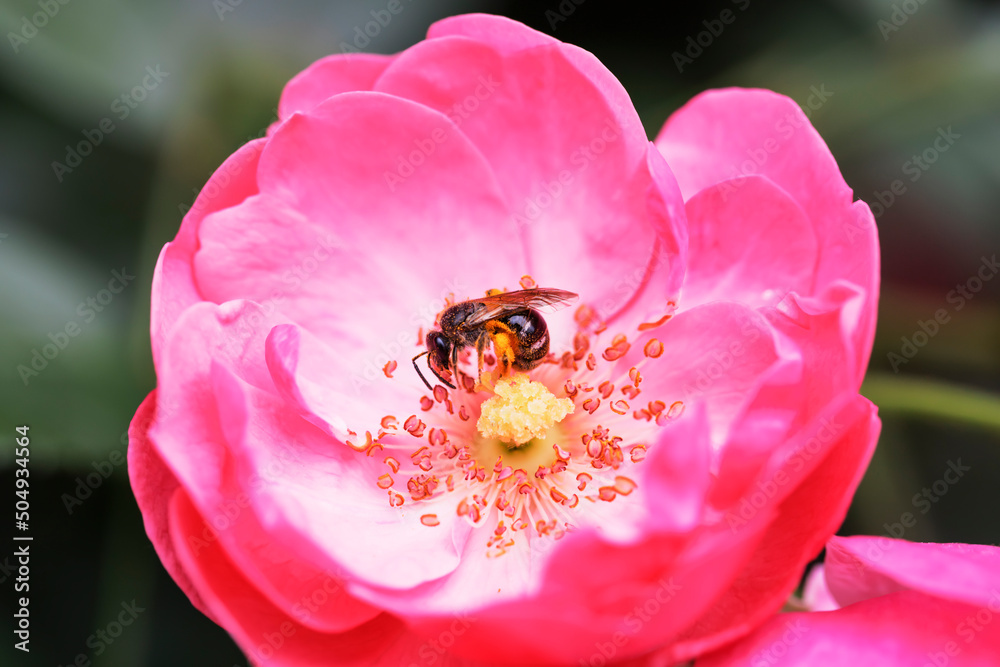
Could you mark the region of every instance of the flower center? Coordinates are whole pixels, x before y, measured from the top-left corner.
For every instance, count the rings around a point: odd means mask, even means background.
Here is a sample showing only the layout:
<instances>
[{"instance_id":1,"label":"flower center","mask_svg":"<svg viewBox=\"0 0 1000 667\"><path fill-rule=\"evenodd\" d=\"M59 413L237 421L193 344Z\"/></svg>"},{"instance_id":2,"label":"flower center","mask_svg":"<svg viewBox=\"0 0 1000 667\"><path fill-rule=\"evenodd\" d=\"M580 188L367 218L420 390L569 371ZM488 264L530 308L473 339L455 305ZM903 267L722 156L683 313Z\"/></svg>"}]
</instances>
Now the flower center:
<instances>
[{"instance_id":1,"label":"flower center","mask_svg":"<svg viewBox=\"0 0 1000 667\"><path fill-rule=\"evenodd\" d=\"M494 467L499 460L502 467L509 467L515 470L536 471L540 469L550 469L557 463L558 455L554 445L567 442L566 432L556 423L548 429L542 436L532 439L522 445L516 447L496 438L484 437L481 433L474 437L471 449L476 461L485 468Z\"/></svg>"},{"instance_id":2,"label":"flower center","mask_svg":"<svg viewBox=\"0 0 1000 667\"><path fill-rule=\"evenodd\" d=\"M576 409L570 398L557 399L542 383L530 380L527 375L517 374L509 378L501 378L494 387L495 395L481 404L481 415L477 423L478 432L485 438L494 438L509 445L510 449L516 449L535 439L544 439L552 425L557 423Z\"/></svg>"},{"instance_id":3,"label":"flower center","mask_svg":"<svg viewBox=\"0 0 1000 667\"><path fill-rule=\"evenodd\" d=\"M558 538L582 524L600 524L611 516L600 507L636 489L634 468L642 462L656 431L683 412L683 403L649 400L640 408L638 396L643 393L641 366L662 354L663 346L653 337L644 342L641 355L626 357L632 347L623 333L614 336L598 357L594 355L606 326L594 326L593 311L582 305L575 318L579 327L572 351L551 355L531 375L517 374L498 380L488 398L471 376L456 372L457 389L449 391L438 384L430 395L420 398L422 417L412 414L401 423L391 414L383 418L376 435L366 431L364 441L353 433L347 444L368 457L382 460L384 467L374 482L387 493L390 506L417 506L422 524L437 527L443 498L450 497L455 501L443 505L474 525L493 529L487 543L487 556L504 555L519 539ZM669 313L657 322L638 326L640 335L669 321ZM391 379L394 366L387 364L385 375ZM635 358L626 372L622 360ZM487 358L488 368L496 359Z\"/></svg>"}]
</instances>

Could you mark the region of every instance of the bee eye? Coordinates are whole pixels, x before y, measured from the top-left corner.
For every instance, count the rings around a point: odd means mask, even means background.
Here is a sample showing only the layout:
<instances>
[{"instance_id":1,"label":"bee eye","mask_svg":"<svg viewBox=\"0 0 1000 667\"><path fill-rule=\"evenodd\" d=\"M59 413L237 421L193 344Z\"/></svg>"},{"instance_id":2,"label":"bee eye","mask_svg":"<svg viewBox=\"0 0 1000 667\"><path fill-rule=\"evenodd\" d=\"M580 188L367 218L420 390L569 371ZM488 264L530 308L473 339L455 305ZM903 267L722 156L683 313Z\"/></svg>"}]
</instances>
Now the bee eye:
<instances>
[{"instance_id":1,"label":"bee eye","mask_svg":"<svg viewBox=\"0 0 1000 667\"><path fill-rule=\"evenodd\" d=\"M428 349L433 364L440 368L447 368L450 363L450 358L452 351L452 341L439 332L434 332L428 336Z\"/></svg>"}]
</instances>

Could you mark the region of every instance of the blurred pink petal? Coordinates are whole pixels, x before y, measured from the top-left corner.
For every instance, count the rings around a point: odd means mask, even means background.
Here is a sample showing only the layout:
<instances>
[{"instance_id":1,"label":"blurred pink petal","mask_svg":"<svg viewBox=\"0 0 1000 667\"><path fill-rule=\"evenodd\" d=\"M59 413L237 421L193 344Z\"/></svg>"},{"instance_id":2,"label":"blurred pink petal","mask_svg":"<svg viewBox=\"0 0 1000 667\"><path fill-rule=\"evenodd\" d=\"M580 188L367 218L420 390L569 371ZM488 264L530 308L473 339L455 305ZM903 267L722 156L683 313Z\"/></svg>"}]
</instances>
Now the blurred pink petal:
<instances>
[{"instance_id":1,"label":"blurred pink petal","mask_svg":"<svg viewBox=\"0 0 1000 667\"><path fill-rule=\"evenodd\" d=\"M810 611L832 611L840 608L839 604L833 597L826 580L823 563L819 563L810 569L804 587L802 598L803 605Z\"/></svg>"},{"instance_id":2,"label":"blurred pink petal","mask_svg":"<svg viewBox=\"0 0 1000 667\"><path fill-rule=\"evenodd\" d=\"M781 665L791 667L857 667L860 663L897 666L980 667L996 665L1000 652L1000 633L977 618L993 618L1000 610L1000 594L990 606L981 608L936 598L914 591L901 591L854 604L836 611L776 615L752 635L718 652L698 659L695 667L727 667L741 665Z\"/></svg>"},{"instance_id":3,"label":"blurred pink petal","mask_svg":"<svg viewBox=\"0 0 1000 667\"><path fill-rule=\"evenodd\" d=\"M827 665L855 665L864 660L887 665L979 666L996 664L1000 658L1000 633L991 625L1000 611L1000 548L979 545L910 543L883 537L833 537L827 545L827 562L810 573L803 600L814 612L777 615L744 639L698 660L695 667L724 667L747 664Z\"/></svg>"},{"instance_id":4,"label":"blurred pink petal","mask_svg":"<svg viewBox=\"0 0 1000 667\"><path fill-rule=\"evenodd\" d=\"M841 606L900 590L917 590L939 598L958 601L977 606L987 606L1000 588L1000 547L954 543L916 543L885 537L854 536L850 537L834 536L827 544L826 577L831 593Z\"/></svg>"}]
</instances>

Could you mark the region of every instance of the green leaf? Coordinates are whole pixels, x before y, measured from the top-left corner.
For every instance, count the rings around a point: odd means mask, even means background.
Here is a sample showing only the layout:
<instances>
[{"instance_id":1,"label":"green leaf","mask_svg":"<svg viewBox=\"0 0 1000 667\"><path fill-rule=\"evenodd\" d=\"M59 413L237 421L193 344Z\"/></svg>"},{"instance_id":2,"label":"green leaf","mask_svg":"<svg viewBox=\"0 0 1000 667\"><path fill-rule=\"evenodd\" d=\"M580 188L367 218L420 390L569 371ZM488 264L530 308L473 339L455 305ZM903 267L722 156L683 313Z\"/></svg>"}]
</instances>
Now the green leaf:
<instances>
[{"instance_id":1,"label":"green leaf","mask_svg":"<svg viewBox=\"0 0 1000 667\"><path fill-rule=\"evenodd\" d=\"M1000 395L968 387L935 380L891 376L887 374L869 373L861 388L861 393L875 403L883 412L896 412L934 419L940 419L1000 431Z\"/></svg>"}]
</instances>

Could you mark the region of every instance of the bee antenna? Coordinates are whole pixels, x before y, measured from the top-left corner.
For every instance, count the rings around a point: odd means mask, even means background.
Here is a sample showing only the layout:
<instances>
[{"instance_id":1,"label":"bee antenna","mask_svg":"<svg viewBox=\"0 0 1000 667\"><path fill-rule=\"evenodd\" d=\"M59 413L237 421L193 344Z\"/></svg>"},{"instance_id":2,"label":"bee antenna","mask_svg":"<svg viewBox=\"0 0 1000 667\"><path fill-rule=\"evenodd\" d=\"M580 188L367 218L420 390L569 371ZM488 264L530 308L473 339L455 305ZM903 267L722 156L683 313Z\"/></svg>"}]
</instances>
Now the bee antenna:
<instances>
[{"instance_id":1,"label":"bee antenna","mask_svg":"<svg viewBox=\"0 0 1000 667\"><path fill-rule=\"evenodd\" d=\"M435 374L441 381L441 382L447 386L452 389L456 389L456 386L444 378L439 375L435 372Z\"/></svg>"},{"instance_id":2,"label":"bee antenna","mask_svg":"<svg viewBox=\"0 0 1000 667\"><path fill-rule=\"evenodd\" d=\"M418 366L416 360L422 356L429 354L429 350L426 350L413 357L412 362L415 369L421 379L428 388L429 390L433 391L433 387L429 383L423 375Z\"/></svg>"}]
</instances>

